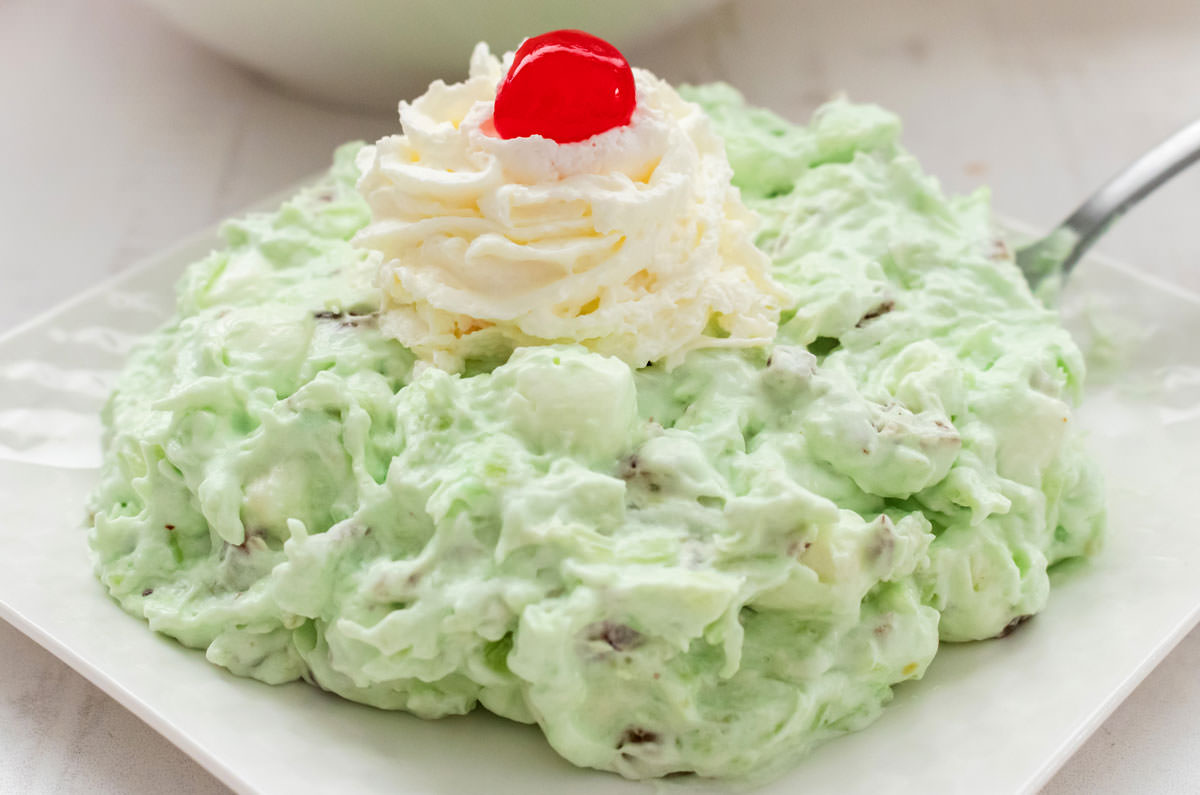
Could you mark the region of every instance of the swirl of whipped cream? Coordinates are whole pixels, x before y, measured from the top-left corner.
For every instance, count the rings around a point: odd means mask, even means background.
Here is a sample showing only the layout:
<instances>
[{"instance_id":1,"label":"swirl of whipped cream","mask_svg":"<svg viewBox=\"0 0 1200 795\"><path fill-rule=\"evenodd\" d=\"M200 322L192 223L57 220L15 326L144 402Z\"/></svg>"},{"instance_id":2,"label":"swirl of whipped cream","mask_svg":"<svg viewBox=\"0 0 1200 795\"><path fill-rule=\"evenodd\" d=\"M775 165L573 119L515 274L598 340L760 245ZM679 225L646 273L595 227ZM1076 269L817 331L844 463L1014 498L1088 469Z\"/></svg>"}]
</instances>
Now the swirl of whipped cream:
<instances>
[{"instance_id":1,"label":"swirl of whipped cream","mask_svg":"<svg viewBox=\"0 0 1200 795\"><path fill-rule=\"evenodd\" d=\"M571 341L638 367L660 360L673 367L691 350L704 347L764 345L773 339L788 294L768 276L769 262L750 240L757 219L741 202L723 146L700 107L683 100L670 85L641 69L634 70L638 104L630 123L579 142L562 144L541 136L500 139L490 125L495 95L505 67L480 43L472 54L469 79L456 85L435 81L424 95L398 108L404 134L385 137L359 154L359 189L371 208L372 221L356 235L355 244L381 254L380 285L385 295L380 328L438 367L457 371L468 358L502 355L519 346Z\"/></svg>"}]
</instances>

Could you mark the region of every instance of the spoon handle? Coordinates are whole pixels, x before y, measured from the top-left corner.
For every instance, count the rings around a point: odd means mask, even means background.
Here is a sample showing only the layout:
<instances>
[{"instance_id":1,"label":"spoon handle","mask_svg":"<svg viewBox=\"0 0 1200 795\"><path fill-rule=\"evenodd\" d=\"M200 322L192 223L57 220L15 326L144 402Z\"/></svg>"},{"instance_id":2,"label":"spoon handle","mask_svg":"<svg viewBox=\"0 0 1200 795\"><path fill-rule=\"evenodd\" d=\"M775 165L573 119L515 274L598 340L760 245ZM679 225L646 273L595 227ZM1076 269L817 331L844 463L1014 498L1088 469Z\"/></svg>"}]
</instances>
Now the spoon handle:
<instances>
[{"instance_id":1,"label":"spoon handle","mask_svg":"<svg viewBox=\"0 0 1200 795\"><path fill-rule=\"evenodd\" d=\"M1077 241L1062 266L1064 272L1069 271L1083 254L1107 229L1114 220L1163 183L1200 158L1200 119L1183 128L1137 159L1109 180L1060 225L1076 234Z\"/></svg>"}]
</instances>

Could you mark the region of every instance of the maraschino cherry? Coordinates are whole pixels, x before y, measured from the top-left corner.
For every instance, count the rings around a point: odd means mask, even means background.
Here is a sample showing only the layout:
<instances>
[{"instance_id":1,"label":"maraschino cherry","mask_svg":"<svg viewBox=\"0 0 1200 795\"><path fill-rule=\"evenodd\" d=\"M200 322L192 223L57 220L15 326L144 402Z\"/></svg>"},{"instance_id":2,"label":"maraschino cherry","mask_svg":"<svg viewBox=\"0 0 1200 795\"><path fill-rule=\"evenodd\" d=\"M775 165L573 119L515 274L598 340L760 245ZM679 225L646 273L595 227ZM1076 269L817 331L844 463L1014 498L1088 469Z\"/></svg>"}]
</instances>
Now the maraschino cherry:
<instances>
[{"instance_id":1,"label":"maraschino cherry","mask_svg":"<svg viewBox=\"0 0 1200 795\"><path fill-rule=\"evenodd\" d=\"M558 30L528 39L517 50L511 67L498 89L494 107L494 126L500 137L507 139L538 135L563 143L577 142L610 129L628 124L636 104L636 93L633 75L628 62L614 46L599 38L578 30Z\"/></svg>"}]
</instances>

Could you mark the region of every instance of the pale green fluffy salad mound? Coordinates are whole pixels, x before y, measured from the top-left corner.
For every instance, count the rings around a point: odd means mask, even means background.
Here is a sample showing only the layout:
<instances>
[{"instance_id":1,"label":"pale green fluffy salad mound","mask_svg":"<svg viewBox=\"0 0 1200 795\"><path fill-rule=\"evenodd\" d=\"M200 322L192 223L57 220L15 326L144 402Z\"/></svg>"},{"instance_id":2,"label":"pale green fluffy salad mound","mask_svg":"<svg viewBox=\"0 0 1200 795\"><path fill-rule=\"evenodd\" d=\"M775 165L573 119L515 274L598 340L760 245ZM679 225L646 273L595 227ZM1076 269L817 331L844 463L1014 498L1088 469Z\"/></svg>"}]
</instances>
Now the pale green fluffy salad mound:
<instances>
[{"instance_id":1,"label":"pale green fluffy salad mound","mask_svg":"<svg viewBox=\"0 0 1200 795\"><path fill-rule=\"evenodd\" d=\"M1071 420L1083 376L1081 355L1052 312L1034 299L992 226L985 194L948 198L897 143L899 120L879 108L834 101L801 128L745 104L731 88L715 85L685 90L708 113L724 140L744 201L762 218L757 241L795 301L768 348L700 350L671 371L657 364L639 369L576 346L525 346L505 361L471 361L460 375L414 365L414 355L379 331L375 265L348 240L370 217L354 185L356 144L340 149L329 177L278 209L225 224L225 247L190 267L179 286L177 316L135 349L106 410L106 457L89 538L100 579L123 608L235 673L275 684L301 678L355 701L432 718L484 708L504 717L539 724L554 748L571 762L641 778L688 770L707 776L742 776L874 721L898 682L921 678L942 642L999 637L1047 605L1050 565L1096 552L1104 521L1100 480Z\"/></svg>"}]
</instances>

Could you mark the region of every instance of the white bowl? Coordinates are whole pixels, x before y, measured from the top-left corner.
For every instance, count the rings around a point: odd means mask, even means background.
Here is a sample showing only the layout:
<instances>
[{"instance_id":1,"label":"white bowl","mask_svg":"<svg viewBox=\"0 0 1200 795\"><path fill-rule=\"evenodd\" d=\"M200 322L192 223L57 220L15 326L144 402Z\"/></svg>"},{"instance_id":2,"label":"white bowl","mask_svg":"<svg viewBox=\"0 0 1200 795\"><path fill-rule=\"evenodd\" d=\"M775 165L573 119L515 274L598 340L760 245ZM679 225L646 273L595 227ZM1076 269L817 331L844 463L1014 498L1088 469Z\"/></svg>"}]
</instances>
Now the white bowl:
<instances>
[{"instance_id":1,"label":"white bowl","mask_svg":"<svg viewBox=\"0 0 1200 795\"><path fill-rule=\"evenodd\" d=\"M223 54L290 87L338 103L382 108L420 92L433 78L458 79L464 76L471 47L478 41L488 41L496 52L514 48L523 38L558 28L581 28L607 39L620 47L630 47L662 33L716 4L719 0L475 0L169 0L142 0L187 34Z\"/></svg>"}]
</instances>

